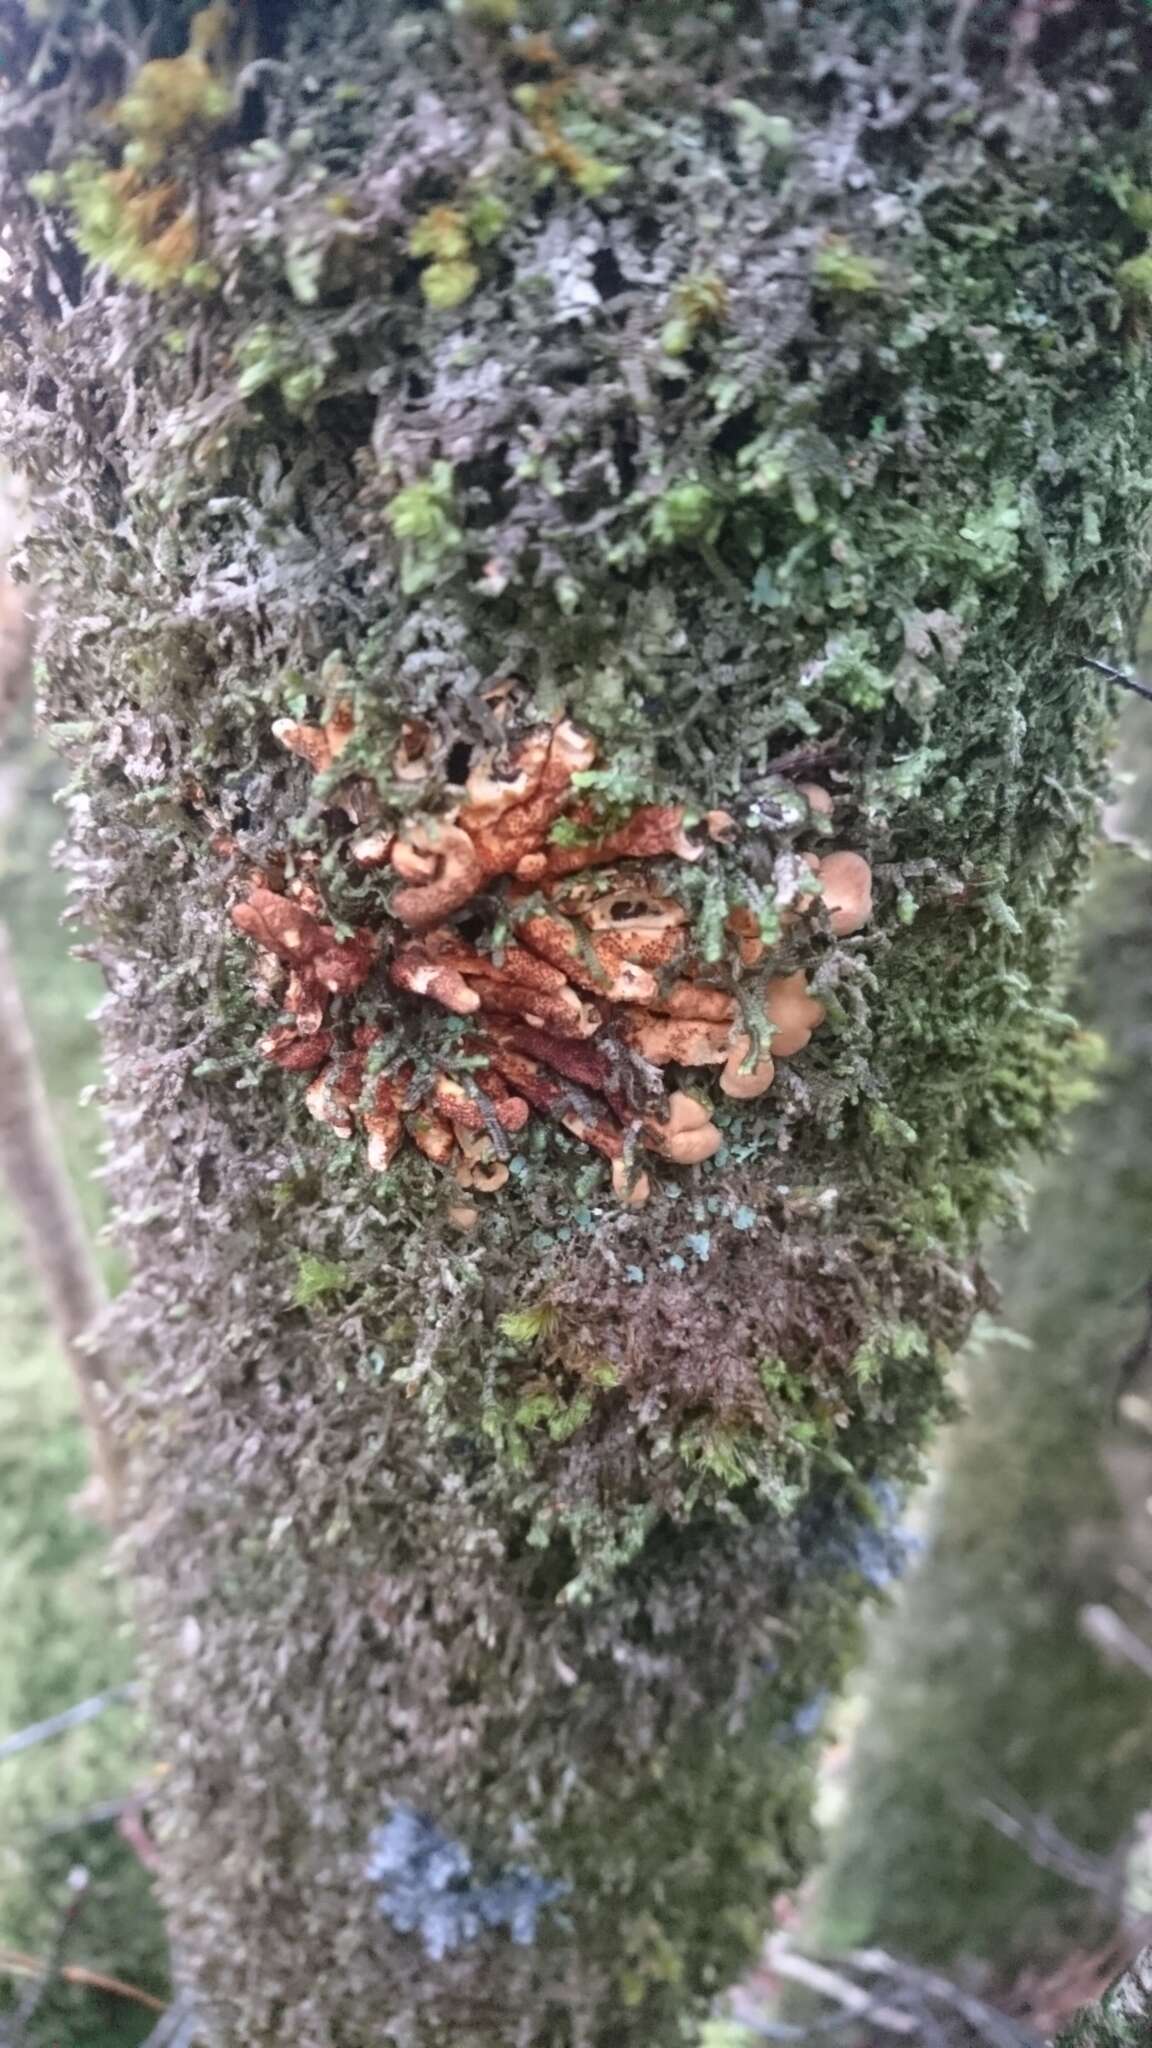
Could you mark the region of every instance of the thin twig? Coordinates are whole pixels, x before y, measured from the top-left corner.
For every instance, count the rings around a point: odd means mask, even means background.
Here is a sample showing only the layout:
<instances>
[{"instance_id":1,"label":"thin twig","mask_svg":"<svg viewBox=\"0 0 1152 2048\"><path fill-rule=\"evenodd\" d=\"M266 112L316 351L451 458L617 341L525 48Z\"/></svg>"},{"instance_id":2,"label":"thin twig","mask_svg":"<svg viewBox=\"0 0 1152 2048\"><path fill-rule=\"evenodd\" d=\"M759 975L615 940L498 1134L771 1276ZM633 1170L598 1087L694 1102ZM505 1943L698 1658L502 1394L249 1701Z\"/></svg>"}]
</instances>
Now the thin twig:
<instances>
[{"instance_id":1,"label":"thin twig","mask_svg":"<svg viewBox=\"0 0 1152 2048\"><path fill-rule=\"evenodd\" d=\"M975 1810L1007 1840L1019 1846L1035 1866L1052 1872L1075 1886L1115 1903L1124 1890L1124 1854L1101 1855L1084 1849L1069 1840L1046 1815L1033 1811L1013 1794L996 1798L983 1796L976 1801Z\"/></svg>"},{"instance_id":2,"label":"thin twig","mask_svg":"<svg viewBox=\"0 0 1152 2048\"><path fill-rule=\"evenodd\" d=\"M949 1979L890 1955L881 1949L862 1949L848 1952L840 1961L857 1971L881 1977L890 1991L894 1987L919 1992L923 1997L958 2013L989 2048L1046 2048L1038 2035L982 2001L964 1992Z\"/></svg>"},{"instance_id":3,"label":"thin twig","mask_svg":"<svg viewBox=\"0 0 1152 2048\"><path fill-rule=\"evenodd\" d=\"M1152 1646L1107 1605L1095 1604L1081 1608L1079 1619L1081 1633L1106 1654L1126 1661L1147 1678L1152 1678Z\"/></svg>"},{"instance_id":4,"label":"thin twig","mask_svg":"<svg viewBox=\"0 0 1152 2048\"><path fill-rule=\"evenodd\" d=\"M198 2030L198 2020L192 2000L186 1992L178 1995L144 2042L140 2043L140 2048L194 2048Z\"/></svg>"},{"instance_id":5,"label":"thin twig","mask_svg":"<svg viewBox=\"0 0 1152 2048\"><path fill-rule=\"evenodd\" d=\"M1128 690L1152 702L1152 688L1142 683L1126 672L1111 665L1090 657L1080 657L1081 662L1102 674L1115 684Z\"/></svg>"},{"instance_id":6,"label":"thin twig","mask_svg":"<svg viewBox=\"0 0 1152 2048\"><path fill-rule=\"evenodd\" d=\"M133 1680L91 1697L0 1740L0 1762L98 1717L110 1706L135 1698L138 1688Z\"/></svg>"},{"instance_id":7,"label":"thin twig","mask_svg":"<svg viewBox=\"0 0 1152 2048\"><path fill-rule=\"evenodd\" d=\"M27 2039L30 2026L42 2009L55 1982L62 1976L67 1945L74 1932L89 1891L90 1875L84 1866L77 1866L69 1873L67 1893L59 1915L53 1940L48 1953L30 1979L26 1991L18 2002L8 2030L8 2039L13 2048L20 2048Z\"/></svg>"},{"instance_id":8,"label":"thin twig","mask_svg":"<svg viewBox=\"0 0 1152 2048\"><path fill-rule=\"evenodd\" d=\"M915 2018L894 2008L877 2004L873 1993L863 1989L832 1967L797 1952L788 1945L786 1937L773 1936L767 1945L765 1961L772 1972L817 1992L844 2008L834 2025L854 2024L867 2018L888 2032L910 2038L918 2032ZM820 2030L829 2031L827 2022L814 2026L800 2027L787 2032L768 2033L768 2038L804 2041Z\"/></svg>"},{"instance_id":9,"label":"thin twig","mask_svg":"<svg viewBox=\"0 0 1152 2048\"><path fill-rule=\"evenodd\" d=\"M964 65L964 47L970 22L978 0L954 0L953 14L949 27L946 45L946 59L949 69L957 73Z\"/></svg>"},{"instance_id":10,"label":"thin twig","mask_svg":"<svg viewBox=\"0 0 1152 2048\"><path fill-rule=\"evenodd\" d=\"M137 1986L79 1964L64 1964L56 1973L63 1981L124 1998L159 2013L167 2010L163 2000ZM47 1968L45 1960L0 1946L0 1973L17 1976L43 1977Z\"/></svg>"},{"instance_id":11,"label":"thin twig","mask_svg":"<svg viewBox=\"0 0 1152 2048\"><path fill-rule=\"evenodd\" d=\"M46 1824L42 1830L42 1835L46 1839L85 1831L89 1828L107 1825L117 1821L138 1801L138 1795L132 1794L125 1797L99 1802L85 1809L64 1815Z\"/></svg>"},{"instance_id":12,"label":"thin twig","mask_svg":"<svg viewBox=\"0 0 1152 2048\"><path fill-rule=\"evenodd\" d=\"M770 1938L764 1955L768 1970L822 1996L842 2008L836 2015L800 2026L766 2020L748 2023L762 2040L801 2045L866 2024L924 2048L941 2034L937 2007L958 2014L987 2048L1045 2048L1037 2035L1003 2013L963 1991L949 1979L873 1948L849 1951L828 1962L797 1953L783 1932ZM855 1981L856 1975L880 1980L866 1986Z\"/></svg>"}]
</instances>

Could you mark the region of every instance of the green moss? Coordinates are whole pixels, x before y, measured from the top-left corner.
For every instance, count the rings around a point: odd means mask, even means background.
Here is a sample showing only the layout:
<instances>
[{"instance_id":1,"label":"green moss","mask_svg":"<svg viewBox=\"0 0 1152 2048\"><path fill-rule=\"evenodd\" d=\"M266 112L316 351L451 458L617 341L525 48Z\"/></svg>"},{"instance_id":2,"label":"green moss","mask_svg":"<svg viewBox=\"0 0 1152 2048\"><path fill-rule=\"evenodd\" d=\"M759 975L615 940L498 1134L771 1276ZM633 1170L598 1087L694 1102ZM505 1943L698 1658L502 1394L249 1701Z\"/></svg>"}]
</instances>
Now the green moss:
<instances>
[{"instance_id":1,"label":"green moss","mask_svg":"<svg viewBox=\"0 0 1152 2048\"><path fill-rule=\"evenodd\" d=\"M161 291L180 284L193 288L211 288L216 276L197 259L198 237L193 217L176 183L146 184L134 170L108 170L95 158L77 157L60 174L50 173L30 182L33 195L46 204L64 203L70 211L75 242L93 262L108 268L115 277L149 291Z\"/></svg>"},{"instance_id":2,"label":"green moss","mask_svg":"<svg viewBox=\"0 0 1152 2048\"><path fill-rule=\"evenodd\" d=\"M501 28L512 26L519 18L519 0L449 0L450 11L480 25Z\"/></svg>"},{"instance_id":3,"label":"green moss","mask_svg":"<svg viewBox=\"0 0 1152 2048\"><path fill-rule=\"evenodd\" d=\"M342 1262L322 1259L302 1252L298 1258L297 1274L293 1291L293 1301L297 1307L309 1308L329 1294L341 1292L349 1283L349 1268Z\"/></svg>"},{"instance_id":4,"label":"green moss","mask_svg":"<svg viewBox=\"0 0 1152 2048\"><path fill-rule=\"evenodd\" d=\"M480 271L474 263L464 260L440 260L427 265L421 276L421 288L428 304L438 310L451 310L469 298L480 280Z\"/></svg>"},{"instance_id":5,"label":"green moss","mask_svg":"<svg viewBox=\"0 0 1152 2048\"><path fill-rule=\"evenodd\" d=\"M436 463L427 478L400 489L387 507L384 517L401 547L401 581L406 594L415 595L447 574L464 535L453 519L453 470L447 462Z\"/></svg>"},{"instance_id":6,"label":"green moss","mask_svg":"<svg viewBox=\"0 0 1152 2048\"><path fill-rule=\"evenodd\" d=\"M511 218L511 208L496 192L481 190L468 203L465 216L471 241L481 248L487 247L498 239L508 225Z\"/></svg>"},{"instance_id":7,"label":"green moss","mask_svg":"<svg viewBox=\"0 0 1152 2048\"><path fill-rule=\"evenodd\" d=\"M1119 266L1115 274L1117 287L1127 299L1140 303L1152 303L1152 249L1127 260Z\"/></svg>"},{"instance_id":8,"label":"green moss","mask_svg":"<svg viewBox=\"0 0 1152 2048\"><path fill-rule=\"evenodd\" d=\"M408 246L412 255L444 261L461 258L469 254L470 238L464 215L455 208L442 206L431 209L416 221L409 233Z\"/></svg>"},{"instance_id":9,"label":"green moss","mask_svg":"<svg viewBox=\"0 0 1152 2048\"><path fill-rule=\"evenodd\" d=\"M675 357L685 354L693 347L702 330L722 324L727 310L728 295L722 280L706 273L685 278L672 295L669 315L661 331L661 346L666 354Z\"/></svg>"},{"instance_id":10,"label":"green moss","mask_svg":"<svg viewBox=\"0 0 1152 2048\"><path fill-rule=\"evenodd\" d=\"M714 493L708 486L698 481L686 480L665 489L652 505L649 522L653 540L664 545L673 545L712 536L719 526L720 513Z\"/></svg>"},{"instance_id":11,"label":"green moss","mask_svg":"<svg viewBox=\"0 0 1152 2048\"><path fill-rule=\"evenodd\" d=\"M873 294L881 290L884 283L883 271L874 259L856 250L845 236L829 235L817 250L813 260L813 275L819 285L829 292L854 296Z\"/></svg>"},{"instance_id":12,"label":"green moss","mask_svg":"<svg viewBox=\"0 0 1152 2048\"><path fill-rule=\"evenodd\" d=\"M500 1333L517 1345L531 1344L542 1336L550 1335L554 1329L556 1321L556 1312L550 1304L544 1303L535 1306L503 1312L498 1319L497 1326Z\"/></svg>"},{"instance_id":13,"label":"green moss","mask_svg":"<svg viewBox=\"0 0 1152 2048\"><path fill-rule=\"evenodd\" d=\"M1072 1944L1106 1938L1110 1925L1079 1887L1033 1858L984 1819L980 1801L1018 1802L1084 1849L1107 1855L1130 1823L1132 1773L1146 1767L1149 1744L1145 1681L1103 1663L1077 1624L1083 1606L1113 1597L1113 1569L1130 1541L1106 1462L1117 1361L1130 1343L1152 1216L1152 1179L1147 1168L1148 1092L1143 1040L1151 989L1143 939L1152 898L1145 869L1129 856L1110 852L1085 910L1078 980L1078 1007L1109 1042L1108 1058L1074 1120L1069 1150L1039 1175L1028 1238L1002 1247L995 1264L1003 1292L996 1319L963 1368L969 1411L948 1440L926 1555L903 1607L882 1629L868 1683L867 1712L824 1892L822 1940L882 1944L949 1969L962 1954L1009 1982L1019 1969L1057 1967ZM1138 833L1147 826L1148 748L1142 737L1137 757ZM953 1875L946 1887L933 1880L943 1858Z\"/></svg>"},{"instance_id":14,"label":"green moss","mask_svg":"<svg viewBox=\"0 0 1152 2048\"><path fill-rule=\"evenodd\" d=\"M291 412L305 411L323 391L330 372L330 361L309 359L300 337L288 329L262 323L244 336L236 346L233 357L238 371L237 390L241 397L250 398L269 388L276 389Z\"/></svg>"},{"instance_id":15,"label":"green moss","mask_svg":"<svg viewBox=\"0 0 1152 2048\"><path fill-rule=\"evenodd\" d=\"M113 121L131 137L123 161L148 169L159 163L175 141L185 136L189 130L212 130L228 119L234 110L234 91L229 82L217 75L213 60L230 27L231 9L226 0L217 0L192 16L186 52L178 57L153 59L140 66L113 111Z\"/></svg>"}]
</instances>

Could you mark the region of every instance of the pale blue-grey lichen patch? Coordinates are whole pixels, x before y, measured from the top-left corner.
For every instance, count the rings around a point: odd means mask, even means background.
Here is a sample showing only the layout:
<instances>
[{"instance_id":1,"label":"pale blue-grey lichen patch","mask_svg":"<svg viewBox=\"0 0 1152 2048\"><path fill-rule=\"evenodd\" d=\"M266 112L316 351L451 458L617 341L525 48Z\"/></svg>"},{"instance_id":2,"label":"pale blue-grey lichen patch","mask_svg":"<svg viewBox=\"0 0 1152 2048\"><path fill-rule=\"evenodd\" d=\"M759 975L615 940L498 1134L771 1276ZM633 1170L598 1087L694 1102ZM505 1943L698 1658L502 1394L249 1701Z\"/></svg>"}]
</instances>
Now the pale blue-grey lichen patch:
<instances>
[{"instance_id":1,"label":"pale blue-grey lichen patch","mask_svg":"<svg viewBox=\"0 0 1152 2048\"><path fill-rule=\"evenodd\" d=\"M485 1879L477 1875L470 1850L446 1833L430 1818L403 1802L396 1802L387 1821L373 1832L366 1872L371 1883L378 1884L377 1902L381 1913L398 1933L419 1933L427 1956L435 1960L492 1932L506 1932L515 1943L526 1946L536 1941L540 1912L557 1901L569 1889L563 1882L542 1877L527 1866L511 1865Z\"/></svg>"}]
</instances>

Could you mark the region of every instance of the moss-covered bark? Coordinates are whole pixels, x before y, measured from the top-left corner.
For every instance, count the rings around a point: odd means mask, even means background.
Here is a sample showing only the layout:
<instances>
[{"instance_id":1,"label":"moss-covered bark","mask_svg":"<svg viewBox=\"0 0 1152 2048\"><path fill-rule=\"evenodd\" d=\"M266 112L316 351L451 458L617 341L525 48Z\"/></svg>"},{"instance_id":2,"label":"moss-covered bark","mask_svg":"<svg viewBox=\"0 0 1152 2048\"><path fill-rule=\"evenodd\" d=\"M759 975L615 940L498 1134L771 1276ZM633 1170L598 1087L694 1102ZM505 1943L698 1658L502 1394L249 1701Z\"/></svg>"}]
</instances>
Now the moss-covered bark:
<instances>
[{"instance_id":1,"label":"moss-covered bark","mask_svg":"<svg viewBox=\"0 0 1152 2048\"><path fill-rule=\"evenodd\" d=\"M1152 1952L1145 1951L1098 2005L1079 2015L1060 2036L1056 2048L1143 2048L1152 2029Z\"/></svg>"},{"instance_id":2,"label":"moss-covered bark","mask_svg":"<svg viewBox=\"0 0 1152 2048\"><path fill-rule=\"evenodd\" d=\"M1114 1411L1120 1362L1140 1329L1152 1208L1152 1115L1146 1046L1150 1002L1148 931L1152 894L1146 863L1110 846L1085 909L1074 1008L1108 1049L1062 1155L1040 1176L1028 1235L999 1253L1000 1319L1013 1335L985 1343L965 1366L967 1413L952 1437L934 1501L927 1549L899 1609L881 1629L841 1827L823 1890L824 1941L883 1945L925 1962L980 1968L1003 1990L1026 1968L1040 1974L1113 1928L1121 1894L1098 1897L1045 1861L1042 1842L1010 1841L987 1820L983 1801L1012 1802L1050 1823L1091 1858L1116 1851L1142 1804L1152 1742L1152 1699L1143 1677L1108 1665L1078 1627L1081 1607L1116 1597L1116 1567L1131 1556L1133 1536L1107 1462L1119 1445ZM1130 829L1142 843L1152 822L1152 756L1140 705L1132 722ZM1130 1494L1147 1496L1147 1449L1134 1442Z\"/></svg>"},{"instance_id":3,"label":"moss-covered bark","mask_svg":"<svg viewBox=\"0 0 1152 2048\"><path fill-rule=\"evenodd\" d=\"M137 17L110 3L6 20L6 218L21 305L4 332L7 434L44 499L37 540L48 714L81 761L77 844L111 990L105 1021L121 1224L136 1264L118 1325L137 1378L138 1575L166 1782L165 1859L178 1940L228 2042L535 2048L667 2042L738 1963L806 1849L804 1736L845 1658L859 1592L885 1565L884 1509L941 1405L941 1361L975 1304L973 1231L1012 1201L1012 1161L1058 1106L1072 1034L1052 995L1099 775L1101 695L1080 656L1122 643L1143 569L1152 475L1143 6L1061 9L1027 48L1016 9L866 5L587 9L464 0L451 10L344 4ZM827 1022L756 1103L686 1074L723 1143L703 1167L650 1160L651 1200L629 1209L580 1135L539 1115L513 1144L507 1184L461 1229L459 1190L409 1143L384 1175L305 1112L302 1080L259 1053L270 1019L230 910L256 881L322 917L335 979L320 1002L334 1063L368 1047L417 1129L434 1075L486 1079L455 1017L395 992L404 898L351 851L366 820L407 847L492 751L497 767L565 711L598 760L556 847L675 812L687 853L621 865L619 884L675 893L699 955L756 1032L773 968L806 975ZM871 862L876 910L856 934L789 906L828 841ZM317 783L271 728L316 720L351 704L352 747ZM630 1116L635 1077L609 1014L595 1041L616 1078L576 1118ZM502 881L467 906L469 942L498 950L509 901ZM726 937L732 909L753 924L747 953Z\"/></svg>"}]
</instances>

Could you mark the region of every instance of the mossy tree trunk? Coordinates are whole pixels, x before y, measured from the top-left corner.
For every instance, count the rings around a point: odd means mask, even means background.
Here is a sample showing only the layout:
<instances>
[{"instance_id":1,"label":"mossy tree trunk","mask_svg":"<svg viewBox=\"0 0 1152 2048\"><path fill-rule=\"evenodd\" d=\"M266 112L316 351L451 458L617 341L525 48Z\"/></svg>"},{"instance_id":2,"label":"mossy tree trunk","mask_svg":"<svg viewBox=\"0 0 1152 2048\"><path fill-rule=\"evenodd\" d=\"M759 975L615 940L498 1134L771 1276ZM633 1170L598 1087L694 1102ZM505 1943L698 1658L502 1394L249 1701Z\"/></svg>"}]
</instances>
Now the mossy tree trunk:
<instances>
[{"instance_id":1,"label":"mossy tree trunk","mask_svg":"<svg viewBox=\"0 0 1152 2048\"><path fill-rule=\"evenodd\" d=\"M1147 2041L1152 2020L1152 1951L1145 1950L1098 2004L1077 2016L1060 2035L1057 2048L1140 2048Z\"/></svg>"},{"instance_id":2,"label":"mossy tree trunk","mask_svg":"<svg viewBox=\"0 0 1152 2048\"><path fill-rule=\"evenodd\" d=\"M1116 1419L1124 1358L1139 1366L1152 1227L1152 1114L1147 1055L1151 886L1145 860L1108 846L1085 908L1073 1006L1107 1051L1071 1127L1069 1149L1040 1175L1027 1236L1002 1248L996 1262L1005 1335L985 1342L965 1367L967 1413L951 1438L933 1502L926 1550L899 1608L880 1630L848 1792L822 1893L822 1945L881 1945L924 1963L981 1970L996 1992L1038 1985L1073 1953L1108 1942L1124 1902L1124 1847L1144 1799L1152 1737L1152 1691L1139 1672L1107 1663L1079 1627L1081 1610L1098 1601L1126 1603L1116 1577L1122 1565L1148 1568L1149 1443ZM1124 760L1132 779L1121 828L1145 844L1152 821L1152 731L1137 704ZM1007 1837L988 1817L989 1801L1021 1829Z\"/></svg>"},{"instance_id":3,"label":"mossy tree trunk","mask_svg":"<svg viewBox=\"0 0 1152 2048\"><path fill-rule=\"evenodd\" d=\"M884 1517L942 1403L942 1362L977 1302L973 1233L1012 1201L1012 1161L1059 1107L1072 1031L1053 1001L1067 905L1091 834L1104 707L1081 655L1123 646L1143 572L1152 473L1146 9L1130 0L1058 8L704 4L692 11L463 0L454 8L303 4L200 13L108 3L4 14L7 243L15 271L2 348L7 437L42 499L28 558L40 584L47 714L80 762L76 854L107 975L108 1098L121 1222L136 1274L118 1309L136 1482L136 1573L165 1783L160 1827L176 1940L226 2042L544 2048L671 2042L744 1957L806 1849L806 1736L850 1649L854 1606L889 1563ZM666 1067L675 958L698 1026L746 1036L747 1051ZM811 881L830 846L875 887L873 911ZM608 884L634 953L595 938ZM553 958L506 945L518 918L542 924ZM592 864L583 898L555 878Z\"/></svg>"}]
</instances>

